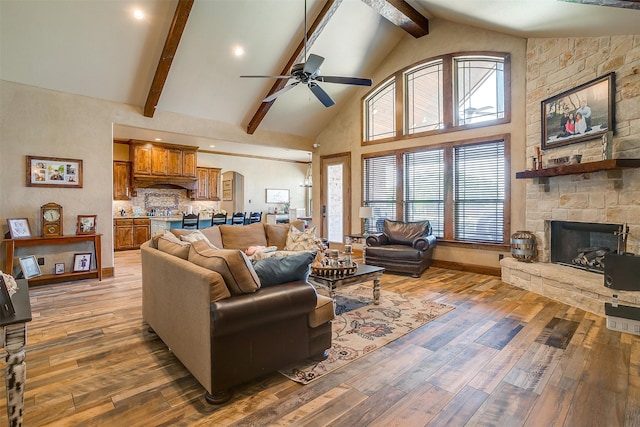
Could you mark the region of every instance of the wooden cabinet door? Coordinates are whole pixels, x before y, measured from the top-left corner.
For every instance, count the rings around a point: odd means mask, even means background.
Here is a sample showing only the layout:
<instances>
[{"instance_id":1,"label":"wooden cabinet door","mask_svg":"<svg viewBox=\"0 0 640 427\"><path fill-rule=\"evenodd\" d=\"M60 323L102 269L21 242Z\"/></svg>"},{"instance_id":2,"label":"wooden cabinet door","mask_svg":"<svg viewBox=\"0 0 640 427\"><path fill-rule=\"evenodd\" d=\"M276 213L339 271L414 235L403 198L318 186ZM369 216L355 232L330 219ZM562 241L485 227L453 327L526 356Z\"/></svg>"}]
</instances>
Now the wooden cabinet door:
<instances>
[{"instance_id":1,"label":"wooden cabinet door","mask_svg":"<svg viewBox=\"0 0 640 427\"><path fill-rule=\"evenodd\" d=\"M183 163L182 172L183 176L190 177L196 177L197 153L194 151L183 151Z\"/></svg>"},{"instance_id":2,"label":"wooden cabinet door","mask_svg":"<svg viewBox=\"0 0 640 427\"><path fill-rule=\"evenodd\" d=\"M196 173L197 179L197 183L196 200L206 200L208 196L209 189L208 188L209 184L208 177L209 176L207 168L197 168Z\"/></svg>"},{"instance_id":3,"label":"wooden cabinet door","mask_svg":"<svg viewBox=\"0 0 640 427\"><path fill-rule=\"evenodd\" d=\"M134 241L133 236L133 227L132 220L128 219L126 220L114 220L114 249L117 250L132 249Z\"/></svg>"},{"instance_id":4,"label":"wooden cabinet door","mask_svg":"<svg viewBox=\"0 0 640 427\"><path fill-rule=\"evenodd\" d=\"M130 158L133 162L133 173L136 174L150 175L152 171L152 160L151 145L145 144L144 145L140 144L141 145L136 144L131 146L130 154L131 152Z\"/></svg>"},{"instance_id":5,"label":"wooden cabinet door","mask_svg":"<svg viewBox=\"0 0 640 427\"><path fill-rule=\"evenodd\" d=\"M151 171L152 175L167 175L167 149L163 147L156 146L152 146L151 151Z\"/></svg>"},{"instance_id":6,"label":"wooden cabinet door","mask_svg":"<svg viewBox=\"0 0 640 427\"><path fill-rule=\"evenodd\" d=\"M142 244L150 239L150 219L134 219L133 232L133 248L139 248Z\"/></svg>"},{"instance_id":7,"label":"wooden cabinet door","mask_svg":"<svg viewBox=\"0 0 640 427\"><path fill-rule=\"evenodd\" d=\"M208 174L208 200L216 201L220 200L219 195L219 185L220 169L209 169Z\"/></svg>"},{"instance_id":8,"label":"wooden cabinet door","mask_svg":"<svg viewBox=\"0 0 640 427\"><path fill-rule=\"evenodd\" d=\"M167 175L176 176L183 176L183 151L179 149L167 149Z\"/></svg>"},{"instance_id":9,"label":"wooden cabinet door","mask_svg":"<svg viewBox=\"0 0 640 427\"><path fill-rule=\"evenodd\" d=\"M131 163L124 161L113 161L113 200L130 200L131 172Z\"/></svg>"}]
</instances>

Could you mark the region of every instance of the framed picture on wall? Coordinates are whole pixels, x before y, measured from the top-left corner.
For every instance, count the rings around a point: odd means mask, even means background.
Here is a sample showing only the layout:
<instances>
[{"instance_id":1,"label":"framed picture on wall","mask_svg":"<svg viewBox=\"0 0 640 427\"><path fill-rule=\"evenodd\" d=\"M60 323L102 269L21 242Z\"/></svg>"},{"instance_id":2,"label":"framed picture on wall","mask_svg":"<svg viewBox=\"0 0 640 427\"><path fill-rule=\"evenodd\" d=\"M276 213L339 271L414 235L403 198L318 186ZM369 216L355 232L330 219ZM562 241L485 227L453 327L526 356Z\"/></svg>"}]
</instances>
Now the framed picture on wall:
<instances>
[{"instance_id":1,"label":"framed picture on wall","mask_svg":"<svg viewBox=\"0 0 640 427\"><path fill-rule=\"evenodd\" d=\"M266 189L266 203L285 203L289 202L289 189Z\"/></svg>"},{"instance_id":2,"label":"framed picture on wall","mask_svg":"<svg viewBox=\"0 0 640 427\"><path fill-rule=\"evenodd\" d=\"M82 160L36 156L26 156L26 185L29 187L47 187L70 188L82 188Z\"/></svg>"},{"instance_id":3,"label":"framed picture on wall","mask_svg":"<svg viewBox=\"0 0 640 427\"><path fill-rule=\"evenodd\" d=\"M563 92L550 98L543 100L541 105L542 139L541 149L547 149L597 138L614 129L615 74L613 72Z\"/></svg>"},{"instance_id":4,"label":"framed picture on wall","mask_svg":"<svg viewBox=\"0 0 640 427\"><path fill-rule=\"evenodd\" d=\"M233 181L231 180L226 180L222 182L222 200L225 201L232 201L233 199Z\"/></svg>"}]
</instances>

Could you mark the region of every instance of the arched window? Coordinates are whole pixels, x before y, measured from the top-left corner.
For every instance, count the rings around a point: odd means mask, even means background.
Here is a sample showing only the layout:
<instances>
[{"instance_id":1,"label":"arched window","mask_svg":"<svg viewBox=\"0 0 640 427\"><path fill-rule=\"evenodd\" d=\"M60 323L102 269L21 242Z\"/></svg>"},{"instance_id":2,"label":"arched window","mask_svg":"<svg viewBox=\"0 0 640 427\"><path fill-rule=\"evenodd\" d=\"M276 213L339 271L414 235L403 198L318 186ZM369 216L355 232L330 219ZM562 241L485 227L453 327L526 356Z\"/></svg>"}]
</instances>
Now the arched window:
<instances>
[{"instance_id":1,"label":"arched window","mask_svg":"<svg viewBox=\"0 0 640 427\"><path fill-rule=\"evenodd\" d=\"M443 108L443 69L442 60L438 60L433 62L416 67L408 71L405 75L406 110L405 119L405 124L408 134L432 130L442 129L444 127Z\"/></svg>"},{"instance_id":2,"label":"arched window","mask_svg":"<svg viewBox=\"0 0 640 427\"><path fill-rule=\"evenodd\" d=\"M457 108L456 123L459 126L493 120L497 120L505 117L504 82L504 58L499 58L472 56L454 58L456 82L456 104Z\"/></svg>"},{"instance_id":3,"label":"arched window","mask_svg":"<svg viewBox=\"0 0 640 427\"><path fill-rule=\"evenodd\" d=\"M385 83L377 90L365 99L364 119L365 125L365 140L369 141L397 136L396 135L395 116L395 80L391 79Z\"/></svg>"}]
</instances>

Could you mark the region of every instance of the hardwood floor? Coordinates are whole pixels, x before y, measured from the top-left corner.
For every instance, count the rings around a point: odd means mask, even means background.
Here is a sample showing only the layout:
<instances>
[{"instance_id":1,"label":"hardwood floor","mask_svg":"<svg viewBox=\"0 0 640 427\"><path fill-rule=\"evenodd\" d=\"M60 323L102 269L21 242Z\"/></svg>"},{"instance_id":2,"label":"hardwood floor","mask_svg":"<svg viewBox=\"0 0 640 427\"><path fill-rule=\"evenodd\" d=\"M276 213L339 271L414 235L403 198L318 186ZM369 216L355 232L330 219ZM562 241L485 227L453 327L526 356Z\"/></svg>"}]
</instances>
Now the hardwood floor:
<instances>
[{"instance_id":1,"label":"hardwood floor","mask_svg":"<svg viewBox=\"0 0 640 427\"><path fill-rule=\"evenodd\" d=\"M420 279L385 273L381 288L455 305L456 309L396 341L303 387L275 372L236 389L232 401L221 407L208 405L203 398L204 390L155 335L148 333L141 319L141 300L139 251L116 252L116 277L35 287L30 290L34 320L28 325L27 372L24 425L113 426L303 425L362 426L640 426L640 337L607 330L603 318L502 283L497 277L433 268L426 271ZM0 391L0 425L6 422L5 388Z\"/></svg>"}]
</instances>

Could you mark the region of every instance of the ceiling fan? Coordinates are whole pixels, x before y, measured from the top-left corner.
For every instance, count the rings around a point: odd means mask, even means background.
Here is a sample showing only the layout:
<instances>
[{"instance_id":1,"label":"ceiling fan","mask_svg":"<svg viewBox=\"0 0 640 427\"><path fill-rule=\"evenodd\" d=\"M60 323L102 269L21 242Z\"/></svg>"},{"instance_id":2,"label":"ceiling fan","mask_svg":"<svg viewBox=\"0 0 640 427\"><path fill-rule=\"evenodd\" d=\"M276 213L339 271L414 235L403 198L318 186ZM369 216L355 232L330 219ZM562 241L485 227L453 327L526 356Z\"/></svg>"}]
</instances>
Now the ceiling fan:
<instances>
[{"instance_id":1,"label":"ceiling fan","mask_svg":"<svg viewBox=\"0 0 640 427\"><path fill-rule=\"evenodd\" d=\"M372 86L372 80L367 78L332 76L323 76L320 72L320 67L325 59L318 55L310 54L305 63L294 64L290 71L290 75L277 75L273 76L263 75L242 75L241 78L269 78L295 80L295 81L270 95L265 98L262 102L271 102L284 93L290 90L301 83L307 86L316 97L325 107L330 107L336 103L331 97L317 82L333 83L364 86ZM307 33L306 10L306 0L305 1L305 15L304 24L305 28L304 39L304 58L307 58Z\"/></svg>"}]
</instances>

